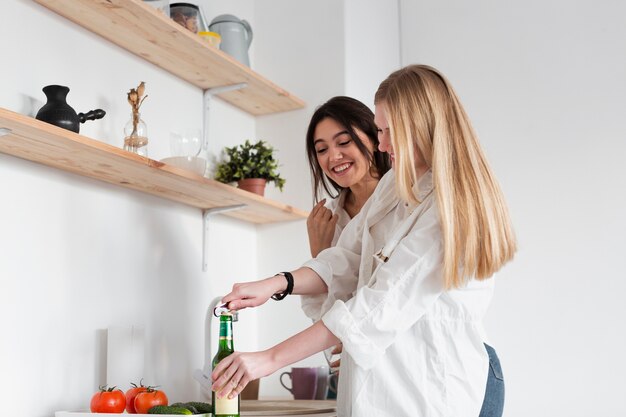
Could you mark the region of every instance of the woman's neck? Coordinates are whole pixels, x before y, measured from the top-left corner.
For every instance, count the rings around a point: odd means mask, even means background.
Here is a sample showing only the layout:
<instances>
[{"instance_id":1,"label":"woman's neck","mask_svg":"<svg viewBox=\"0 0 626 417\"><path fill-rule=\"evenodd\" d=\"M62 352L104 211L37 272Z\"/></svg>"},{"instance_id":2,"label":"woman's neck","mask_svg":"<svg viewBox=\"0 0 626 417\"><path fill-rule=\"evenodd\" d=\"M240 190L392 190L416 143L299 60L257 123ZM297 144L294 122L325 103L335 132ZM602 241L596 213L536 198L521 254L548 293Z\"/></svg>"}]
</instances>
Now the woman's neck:
<instances>
[{"instance_id":1,"label":"woman's neck","mask_svg":"<svg viewBox=\"0 0 626 417\"><path fill-rule=\"evenodd\" d=\"M351 218L355 217L372 194L378 183L379 179L373 177L368 175L358 183L352 186L347 190L347 194L344 201L343 207Z\"/></svg>"}]
</instances>

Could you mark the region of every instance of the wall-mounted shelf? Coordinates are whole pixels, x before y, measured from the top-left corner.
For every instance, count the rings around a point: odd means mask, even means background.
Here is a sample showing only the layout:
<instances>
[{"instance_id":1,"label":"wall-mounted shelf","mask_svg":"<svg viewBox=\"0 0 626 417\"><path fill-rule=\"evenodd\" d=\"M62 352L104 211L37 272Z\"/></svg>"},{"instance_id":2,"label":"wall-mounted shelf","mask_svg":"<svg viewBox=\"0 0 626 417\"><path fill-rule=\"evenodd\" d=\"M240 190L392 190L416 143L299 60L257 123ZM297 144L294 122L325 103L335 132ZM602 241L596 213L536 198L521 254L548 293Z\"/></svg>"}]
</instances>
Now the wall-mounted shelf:
<instances>
[{"instance_id":1,"label":"wall-mounted shelf","mask_svg":"<svg viewBox=\"0 0 626 417\"><path fill-rule=\"evenodd\" d=\"M227 207L245 204L244 208L224 212L223 215L254 223L270 223L304 219L308 216L306 212L203 177L188 171L128 152L116 147L14 112L0 108L0 152L18 157L77 174L151 194L205 210L220 207Z\"/></svg>"},{"instance_id":2,"label":"wall-mounted shelf","mask_svg":"<svg viewBox=\"0 0 626 417\"><path fill-rule=\"evenodd\" d=\"M152 7L139 0L34 0L38 3L150 62L204 90L219 86L247 83L247 87L242 89L219 94L218 97L253 115L260 115L292 110L304 107L305 103L223 52L210 46L198 36L185 29Z\"/></svg>"}]
</instances>

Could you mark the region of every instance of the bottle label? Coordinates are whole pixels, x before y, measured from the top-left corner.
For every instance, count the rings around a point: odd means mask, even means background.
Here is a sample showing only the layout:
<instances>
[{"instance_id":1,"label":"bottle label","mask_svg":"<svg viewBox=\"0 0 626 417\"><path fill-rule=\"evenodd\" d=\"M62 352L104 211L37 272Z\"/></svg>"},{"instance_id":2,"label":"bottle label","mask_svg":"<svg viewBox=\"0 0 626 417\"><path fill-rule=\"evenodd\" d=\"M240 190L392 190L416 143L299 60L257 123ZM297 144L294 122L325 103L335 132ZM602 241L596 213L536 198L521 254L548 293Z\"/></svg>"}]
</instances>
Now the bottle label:
<instances>
[{"instance_id":1,"label":"bottle label","mask_svg":"<svg viewBox=\"0 0 626 417\"><path fill-rule=\"evenodd\" d=\"M228 415L239 414L239 404L238 397L235 397L231 399L227 398L215 399L215 415Z\"/></svg>"}]
</instances>

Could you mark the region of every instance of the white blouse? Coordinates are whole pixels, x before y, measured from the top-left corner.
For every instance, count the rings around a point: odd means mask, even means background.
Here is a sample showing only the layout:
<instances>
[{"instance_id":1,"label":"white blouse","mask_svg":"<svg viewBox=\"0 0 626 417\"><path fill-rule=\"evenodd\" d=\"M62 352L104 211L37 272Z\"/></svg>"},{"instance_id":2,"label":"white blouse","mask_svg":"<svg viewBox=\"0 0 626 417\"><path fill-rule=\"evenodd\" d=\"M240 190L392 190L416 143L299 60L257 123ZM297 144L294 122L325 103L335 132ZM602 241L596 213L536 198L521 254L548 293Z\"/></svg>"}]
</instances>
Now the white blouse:
<instances>
[{"instance_id":1,"label":"white blouse","mask_svg":"<svg viewBox=\"0 0 626 417\"><path fill-rule=\"evenodd\" d=\"M329 292L322 308L324 323L343 343L338 393L338 417L405 416L478 417L483 402L489 365L483 342L485 337L481 322L492 296L493 279L480 281L472 280L463 288L445 291L442 273L443 247L436 200L433 191L431 172L424 174L416 186L421 205L412 208L397 198L395 190L395 176L392 170L382 178L373 194L360 212L345 228L336 245L322 252L304 265L316 271L328 285ZM416 221L407 228L407 234L399 240L386 263L373 256L398 235L397 230L410 215Z\"/></svg>"},{"instance_id":2,"label":"white blouse","mask_svg":"<svg viewBox=\"0 0 626 417\"><path fill-rule=\"evenodd\" d=\"M343 190L336 198L328 200L324 206L332 212L332 213L338 216L333 238L331 242L331 247L336 245L343 230L351 219L344 207L345 199L347 194L346 190ZM322 307L327 297L326 293L318 295L301 295L301 306L305 315L314 321L318 321L321 317L323 313Z\"/></svg>"}]
</instances>

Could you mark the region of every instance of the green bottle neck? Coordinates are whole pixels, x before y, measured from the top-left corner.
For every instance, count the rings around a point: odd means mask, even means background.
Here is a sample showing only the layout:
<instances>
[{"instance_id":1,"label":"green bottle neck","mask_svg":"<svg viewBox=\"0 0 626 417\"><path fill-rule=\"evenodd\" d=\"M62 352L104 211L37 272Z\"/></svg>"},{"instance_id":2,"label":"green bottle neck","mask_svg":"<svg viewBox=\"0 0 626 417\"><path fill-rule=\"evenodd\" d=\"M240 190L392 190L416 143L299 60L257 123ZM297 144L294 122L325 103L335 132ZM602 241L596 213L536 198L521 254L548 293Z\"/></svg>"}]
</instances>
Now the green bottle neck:
<instances>
[{"instance_id":1,"label":"green bottle neck","mask_svg":"<svg viewBox=\"0 0 626 417\"><path fill-rule=\"evenodd\" d=\"M233 337L232 324L232 316L224 314L220 316L220 325L219 340L218 351L234 351Z\"/></svg>"}]
</instances>

